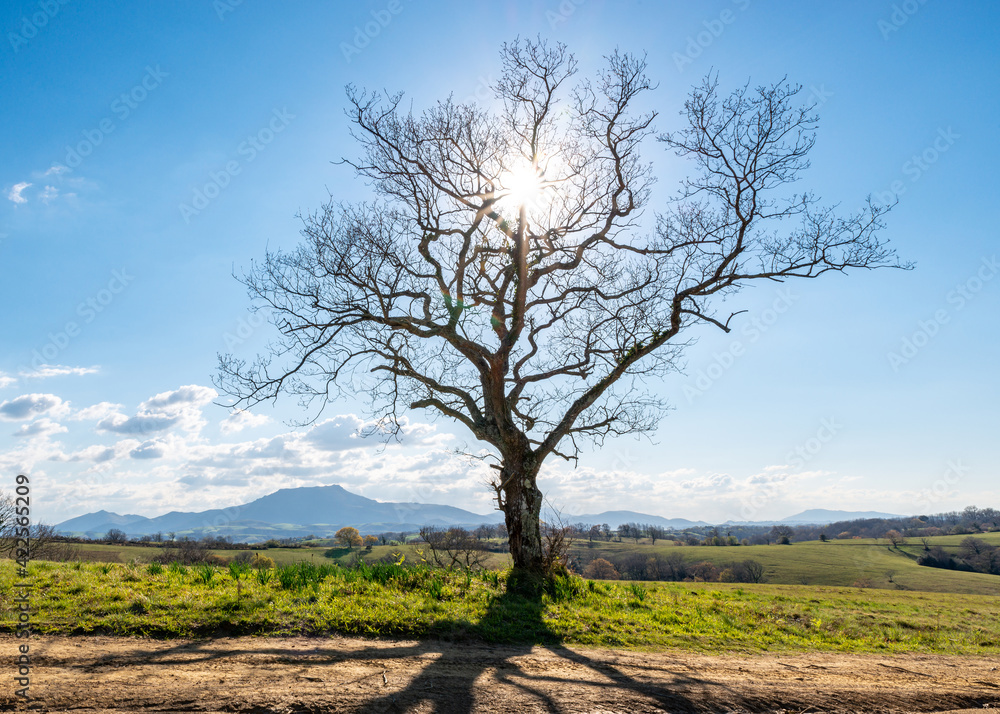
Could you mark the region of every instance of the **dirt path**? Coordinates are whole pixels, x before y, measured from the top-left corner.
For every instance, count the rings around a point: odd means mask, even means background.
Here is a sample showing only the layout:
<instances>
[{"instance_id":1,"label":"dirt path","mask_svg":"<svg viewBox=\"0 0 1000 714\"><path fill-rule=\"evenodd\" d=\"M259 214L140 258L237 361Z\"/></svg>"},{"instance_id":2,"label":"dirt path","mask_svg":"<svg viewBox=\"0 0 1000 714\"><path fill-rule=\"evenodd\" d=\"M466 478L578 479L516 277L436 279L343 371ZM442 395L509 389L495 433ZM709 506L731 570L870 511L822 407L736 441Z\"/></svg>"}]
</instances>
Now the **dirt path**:
<instances>
[{"instance_id":1,"label":"dirt path","mask_svg":"<svg viewBox=\"0 0 1000 714\"><path fill-rule=\"evenodd\" d=\"M59 712L284 712L704 712L780 711L815 714L821 712L917 712L1000 707L1000 660L917 655L891 656L828 654L738 656L704 656L681 653L641 653L568 647L494 647L472 644L332 638L227 638L198 641L169 641L99 637L52 637L32 641L31 710ZM0 710L24 709L14 698L11 678L4 673ZM4 666L11 667L17 642L9 635L0 637Z\"/></svg>"}]
</instances>

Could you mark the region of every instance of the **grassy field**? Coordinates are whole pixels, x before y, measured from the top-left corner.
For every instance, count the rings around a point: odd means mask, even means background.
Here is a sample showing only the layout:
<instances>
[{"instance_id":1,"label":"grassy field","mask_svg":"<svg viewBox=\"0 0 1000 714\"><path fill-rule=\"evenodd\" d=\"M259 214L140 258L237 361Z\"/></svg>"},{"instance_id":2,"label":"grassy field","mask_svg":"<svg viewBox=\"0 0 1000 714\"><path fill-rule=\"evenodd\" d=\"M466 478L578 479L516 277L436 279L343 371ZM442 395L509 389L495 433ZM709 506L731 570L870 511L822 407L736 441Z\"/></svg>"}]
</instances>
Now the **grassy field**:
<instances>
[{"instance_id":1,"label":"grassy field","mask_svg":"<svg viewBox=\"0 0 1000 714\"><path fill-rule=\"evenodd\" d=\"M29 565L33 628L44 635L94 633L167 637L218 634L337 634L374 636L462 638L488 642L529 643L561 642L610 647L742 652L823 650L861 652L931 652L986 655L1000 654L1000 625L995 598L988 596L807 586L700 583L614 583L565 579L557 589L534 598L506 593L503 571L452 575L422 567L410 569L390 565L350 569L329 565L323 570L310 565L271 571L270 580L250 574L235 583L228 570L117 564L36 562ZM1 561L0 590L10 593L17 574L13 562ZM0 629L12 631L16 615L9 598L3 598Z\"/></svg>"},{"instance_id":2,"label":"grassy field","mask_svg":"<svg viewBox=\"0 0 1000 714\"><path fill-rule=\"evenodd\" d=\"M675 546L669 541L660 541L654 546L644 542L595 542L592 547L585 541L577 541L570 552L579 562L587 562L596 557L610 558L631 552L665 556L672 552L679 552L690 562L709 561L719 565L746 559L756 559L765 566L768 582L773 584L818 585L850 587L863 580L878 588L990 595L1000 595L1000 576L937 569L916 565L917 559L923 551L923 545L917 539L892 549L885 540L841 540L798 542L791 545L720 547L696 546ZM159 548L136 546L94 545L76 545L75 559L126 564L134 560L147 563L162 552ZM323 556L330 548L318 547L261 549L256 551L271 558L279 566L301 562L350 564L357 556L359 549L338 548L334 559ZM397 552L403 552L411 563L420 560L413 546L374 546L371 551L361 551L366 560L370 562ZM931 546L939 546L957 555L960 543L966 536L941 536L929 539ZM508 556L492 554L488 563L499 570L509 565ZM1000 531L975 536L995 545L1000 545ZM215 550L216 554L228 560L241 551Z\"/></svg>"},{"instance_id":3,"label":"grassy field","mask_svg":"<svg viewBox=\"0 0 1000 714\"><path fill-rule=\"evenodd\" d=\"M876 587L926 591L992 595L1000 595L1000 576L937 569L917 565L917 559L923 551L923 545L917 541L892 549L885 540L842 540L797 542L790 545L720 547L698 546L680 546L658 543L654 546L632 542L612 543L596 543L591 549L586 542L576 544L571 552L585 562L597 556L612 559L617 555L633 552L665 556L672 552L680 552L689 562L708 561L718 565L746 559L755 559L765 565L768 583L848 586L866 580ZM940 545L950 552L957 553L960 541L967 536L943 536L930 539L931 546ZM988 533L977 537L1000 546L1000 533ZM887 575L892 572L892 583Z\"/></svg>"}]
</instances>

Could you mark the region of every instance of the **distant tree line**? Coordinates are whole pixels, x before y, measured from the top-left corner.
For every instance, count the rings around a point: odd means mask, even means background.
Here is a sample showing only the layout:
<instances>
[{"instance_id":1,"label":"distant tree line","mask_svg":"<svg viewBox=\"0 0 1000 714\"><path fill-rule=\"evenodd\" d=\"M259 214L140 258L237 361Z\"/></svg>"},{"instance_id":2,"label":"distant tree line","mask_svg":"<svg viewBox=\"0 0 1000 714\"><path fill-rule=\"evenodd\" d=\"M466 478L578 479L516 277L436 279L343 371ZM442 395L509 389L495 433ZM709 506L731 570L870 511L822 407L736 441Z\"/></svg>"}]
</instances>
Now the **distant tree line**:
<instances>
[{"instance_id":1,"label":"distant tree line","mask_svg":"<svg viewBox=\"0 0 1000 714\"><path fill-rule=\"evenodd\" d=\"M896 531L904 538L934 537L944 535L973 535L977 533L1000 531L1000 510L970 506L960 511L954 511L936 514L908 517L859 519L837 522L822 526L797 526L797 540L817 540L824 534L829 538L885 538L890 531Z\"/></svg>"},{"instance_id":2,"label":"distant tree line","mask_svg":"<svg viewBox=\"0 0 1000 714\"><path fill-rule=\"evenodd\" d=\"M917 561L919 565L940 568L1000 575L1000 548L973 536L968 536L961 541L957 557L944 550L941 546L929 547L925 546L925 552Z\"/></svg>"},{"instance_id":3,"label":"distant tree line","mask_svg":"<svg viewBox=\"0 0 1000 714\"><path fill-rule=\"evenodd\" d=\"M638 552L625 553L593 559L582 568L582 576L592 579L619 579L649 581L728 582L749 583L761 583L766 581L765 567L759 561L748 559L720 565L706 561L690 562L680 553L675 551L666 555L656 554L648 555Z\"/></svg>"}]
</instances>

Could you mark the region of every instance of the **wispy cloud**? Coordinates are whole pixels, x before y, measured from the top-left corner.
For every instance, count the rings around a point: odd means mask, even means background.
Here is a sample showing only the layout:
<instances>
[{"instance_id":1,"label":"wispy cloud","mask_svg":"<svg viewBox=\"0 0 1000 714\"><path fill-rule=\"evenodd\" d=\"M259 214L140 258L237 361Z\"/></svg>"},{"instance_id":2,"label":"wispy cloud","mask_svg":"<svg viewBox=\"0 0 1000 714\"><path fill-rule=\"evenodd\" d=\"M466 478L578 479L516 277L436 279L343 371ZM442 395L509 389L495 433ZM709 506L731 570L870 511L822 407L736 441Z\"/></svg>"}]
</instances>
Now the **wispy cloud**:
<instances>
[{"instance_id":1,"label":"wispy cloud","mask_svg":"<svg viewBox=\"0 0 1000 714\"><path fill-rule=\"evenodd\" d=\"M0 372L0 388L4 388L12 385L16 383L17 379L2 372Z\"/></svg>"},{"instance_id":2,"label":"wispy cloud","mask_svg":"<svg viewBox=\"0 0 1000 714\"><path fill-rule=\"evenodd\" d=\"M50 185L46 185L40 197L41 201L47 204L59 196L59 189Z\"/></svg>"},{"instance_id":3,"label":"wispy cloud","mask_svg":"<svg viewBox=\"0 0 1000 714\"><path fill-rule=\"evenodd\" d=\"M219 395L214 389L198 385L186 385L175 390L161 393L154 396L140 404L140 410L156 411L154 410L173 411L191 406L201 406L210 402Z\"/></svg>"},{"instance_id":4,"label":"wispy cloud","mask_svg":"<svg viewBox=\"0 0 1000 714\"><path fill-rule=\"evenodd\" d=\"M114 414L100 421L95 428L99 431L128 435L135 435L166 430L176 424L179 420L179 416L163 414L142 414L127 418L124 414Z\"/></svg>"},{"instance_id":5,"label":"wispy cloud","mask_svg":"<svg viewBox=\"0 0 1000 714\"><path fill-rule=\"evenodd\" d=\"M81 409L71 418L78 421L87 420L99 421L118 413L125 407L121 404L104 401Z\"/></svg>"},{"instance_id":6,"label":"wispy cloud","mask_svg":"<svg viewBox=\"0 0 1000 714\"><path fill-rule=\"evenodd\" d=\"M239 432L247 428L251 428L263 425L269 423L270 419L267 415L257 414L244 410L237 410L220 423L220 428L223 434L229 434Z\"/></svg>"},{"instance_id":7,"label":"wispy cloud","mask_svg":"<svg viewBox=\"0 0 1000 714\"><path fill-rule=\"evenodd\" d=\"M12 435L19 438L30 437L46 437L54 434L67 432L69 430L60 424L47 418L42 418L31 423L23 425Z\"/></svg>"},{"instance_id":8,"label":"wispy cloud","mask_svg":"<svg viewBox=\"0 0 1000 714\"><path fill-rule=\"evenodd\" d=\"M33 370L19 372L20 376L26 379L43 379L61 376L79 376L98 373L99 369L97 366L87 367L73 367L62 365L53 365L43 364Z\"/></svg>"},{"instance_id":9,"label":"wispy cloud","mask_svg":"<svg viewBox=\"0 0 1000 714\"><path fill-rule=\"evenodd\" d=\"M7 198L15 204L23 204L27 202L27 199L23 197L22 192L27 188L34 185L28 182L21 182L15 185L7 192Z\"/></svg>"}]
</instances>

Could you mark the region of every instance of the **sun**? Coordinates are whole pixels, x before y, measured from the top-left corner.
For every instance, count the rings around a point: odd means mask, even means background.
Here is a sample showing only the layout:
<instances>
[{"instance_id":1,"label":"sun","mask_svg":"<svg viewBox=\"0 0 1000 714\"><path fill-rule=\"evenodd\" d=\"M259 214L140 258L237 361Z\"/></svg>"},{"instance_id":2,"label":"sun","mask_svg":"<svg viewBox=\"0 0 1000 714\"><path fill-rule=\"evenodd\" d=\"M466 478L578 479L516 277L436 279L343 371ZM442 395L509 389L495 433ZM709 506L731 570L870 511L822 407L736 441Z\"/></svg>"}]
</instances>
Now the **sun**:
<instances>
[{"instance_id":1,"label":"sun","mask_svg":"<svg viewBox=\"0 0 1000 714\"><path fill-rule=\"evenodd\" d=\"M541 173L536 165L531 163L523 163L502 175L499 181L501 190L504 196L502 200L509 205L518 209L523 206L531 208L539 203L545 185Z\"/></svg>"}]
</instances>

